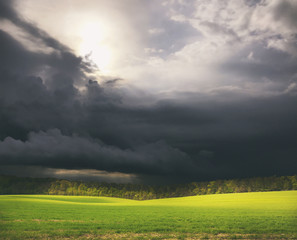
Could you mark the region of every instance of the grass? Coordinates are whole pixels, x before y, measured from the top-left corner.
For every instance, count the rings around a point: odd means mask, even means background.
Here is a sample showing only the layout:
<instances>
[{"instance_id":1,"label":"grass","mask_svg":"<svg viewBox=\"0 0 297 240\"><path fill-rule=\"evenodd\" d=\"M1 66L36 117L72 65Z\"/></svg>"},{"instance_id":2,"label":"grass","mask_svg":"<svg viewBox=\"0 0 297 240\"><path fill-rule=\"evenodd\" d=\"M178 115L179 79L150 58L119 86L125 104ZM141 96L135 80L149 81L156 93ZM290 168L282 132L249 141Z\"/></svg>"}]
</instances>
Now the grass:
<instances>
[{"instance_id":1,"label":"grass","mask_svg":"<svg viewBox=\"0 0 297 240\"><path fill-rule=\"evenodd\" d=\"M61 196L37 195L0 195L0 239L124 239L232 239L297 239L297 191L283 191L281 192L269 192L230 194L209 195L189 197L141 201L102 197Z\"/></svg>"}]
</instances>

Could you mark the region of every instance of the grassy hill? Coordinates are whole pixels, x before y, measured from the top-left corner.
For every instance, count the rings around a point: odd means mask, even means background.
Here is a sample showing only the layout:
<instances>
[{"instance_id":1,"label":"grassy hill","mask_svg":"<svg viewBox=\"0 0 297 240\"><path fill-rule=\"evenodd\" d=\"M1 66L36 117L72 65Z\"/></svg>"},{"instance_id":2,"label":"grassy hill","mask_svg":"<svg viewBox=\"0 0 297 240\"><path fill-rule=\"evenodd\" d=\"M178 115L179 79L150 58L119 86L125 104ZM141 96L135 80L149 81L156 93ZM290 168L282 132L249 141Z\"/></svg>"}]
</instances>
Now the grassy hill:
<instances>
[{"instance_id":1,"label":"grassy hill","mask_svg":"<svg viewBox=\"0 0 297 240\"><path fill-rule=\"evenodd\" d=\"M38 195L6 195L0 196L0 233L1 239L59 239L65 238L74 239L164 239L229 239L256 239L297 239L297 191L283 191L281 192L265 192L209 195L141 201L104 197L60 196Z\"/></svg>"}]
</instances>

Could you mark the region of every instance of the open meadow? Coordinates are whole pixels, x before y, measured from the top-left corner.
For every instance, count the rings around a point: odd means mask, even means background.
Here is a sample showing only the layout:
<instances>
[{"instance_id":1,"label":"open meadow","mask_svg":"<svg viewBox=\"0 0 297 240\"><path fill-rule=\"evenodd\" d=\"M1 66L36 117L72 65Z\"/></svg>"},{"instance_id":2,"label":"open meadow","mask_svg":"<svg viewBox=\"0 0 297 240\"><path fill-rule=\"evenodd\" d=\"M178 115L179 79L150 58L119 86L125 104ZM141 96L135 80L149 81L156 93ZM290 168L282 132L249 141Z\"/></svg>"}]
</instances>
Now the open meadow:
<instances>
[{"instance_id":1,"label":"open meadow","mask_svg":"<svg viewBox=\"0 0 297 240\"><path fill-rule=\"evenodd\" d=\"M188 197L141 201L102 197L68 196L36 195L0 195L0 239L7 239L132 239L256 239L297 239L297 191L282 191L280 192L267 192L207 195Z\"/></svg>"}]
</instances>

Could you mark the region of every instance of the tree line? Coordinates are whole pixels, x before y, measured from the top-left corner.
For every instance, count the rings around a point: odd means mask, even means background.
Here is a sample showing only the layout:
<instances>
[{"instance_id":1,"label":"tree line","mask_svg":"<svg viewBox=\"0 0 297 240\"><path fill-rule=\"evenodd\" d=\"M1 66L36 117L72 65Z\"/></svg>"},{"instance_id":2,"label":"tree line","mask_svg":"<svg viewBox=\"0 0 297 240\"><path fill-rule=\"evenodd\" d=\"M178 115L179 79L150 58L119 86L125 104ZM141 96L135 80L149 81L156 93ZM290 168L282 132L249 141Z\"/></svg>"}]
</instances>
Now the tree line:
<instances>
[{"instance_id":1,"label":"tree line","mask_svg":"<svg viewBox=\"0 0 297 240\"><path fill-rule=\"evenodd\" d=\"M60 179L40 178L26 178L10 176L0 176L0 194L38 194L61 195L97 196L115 197L139 200L178 197L199 195L227 193L257 192L270 191L297 190L297 175L292 176L283 176L261 177L241 179L221 180L198 182L194 182L186 184L166 185L154 186L156 185L132 184L125 184L72 181Z\"/></svg>"}]
</instances>

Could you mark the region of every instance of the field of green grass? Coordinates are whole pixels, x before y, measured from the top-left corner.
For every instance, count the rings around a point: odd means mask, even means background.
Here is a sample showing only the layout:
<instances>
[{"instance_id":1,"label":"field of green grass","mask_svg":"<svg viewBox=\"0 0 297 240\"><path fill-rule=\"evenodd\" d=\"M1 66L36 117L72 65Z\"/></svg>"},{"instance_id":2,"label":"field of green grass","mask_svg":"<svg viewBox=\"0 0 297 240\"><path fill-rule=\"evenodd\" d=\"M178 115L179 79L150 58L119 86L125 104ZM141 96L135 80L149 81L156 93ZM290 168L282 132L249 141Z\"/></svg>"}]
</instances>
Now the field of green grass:
<instances>
[{"instance_id":1,"label":"field of green grass","mask_svg":"<svg viewBox=\"0 0 297 240\"><path fill-rule=\"evenodd\" d=\"M102 197L61 196L39 195L0 195L0 239L138 239L264 239L297 239L297 191L283 191L281 192L267 192L211 195L142 201Z\"/></svg>"}]
</instances>

